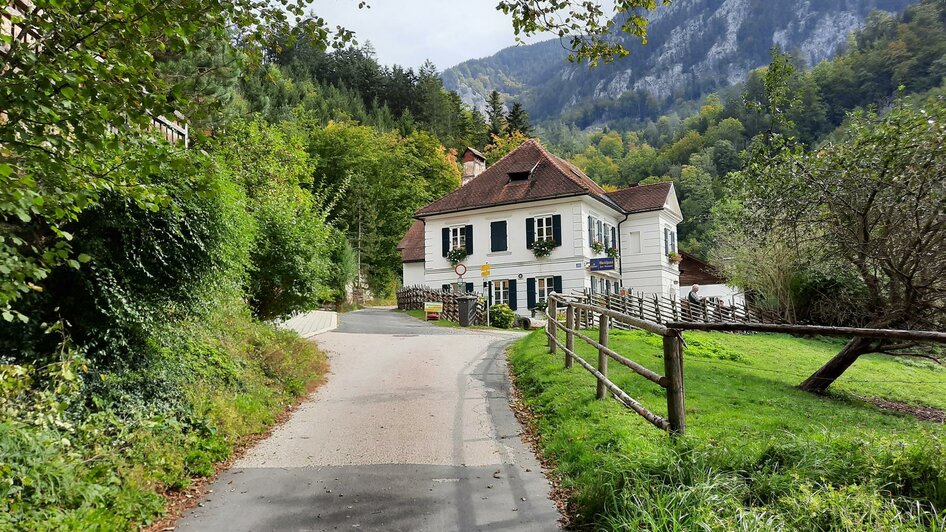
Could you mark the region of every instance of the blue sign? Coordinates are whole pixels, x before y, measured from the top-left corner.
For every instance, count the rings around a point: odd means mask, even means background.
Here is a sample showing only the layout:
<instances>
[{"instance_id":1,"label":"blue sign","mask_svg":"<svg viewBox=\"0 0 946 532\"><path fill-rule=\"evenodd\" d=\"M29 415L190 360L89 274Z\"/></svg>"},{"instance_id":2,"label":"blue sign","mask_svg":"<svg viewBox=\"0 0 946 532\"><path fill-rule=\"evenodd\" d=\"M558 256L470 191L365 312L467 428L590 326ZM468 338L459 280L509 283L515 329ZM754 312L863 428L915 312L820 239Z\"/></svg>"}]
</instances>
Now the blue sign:
<instances>
[{"instance_id":1,"label":"blue sign","mask_svg":"<svg viewBox=\"0 0 946 532\"><path fill-rule=\"evenodd\" d=\"M590 271L607 271L615 269L615 259L610 257L606 258L592 258L590 264Z\"/></svg>"}]
</instances>

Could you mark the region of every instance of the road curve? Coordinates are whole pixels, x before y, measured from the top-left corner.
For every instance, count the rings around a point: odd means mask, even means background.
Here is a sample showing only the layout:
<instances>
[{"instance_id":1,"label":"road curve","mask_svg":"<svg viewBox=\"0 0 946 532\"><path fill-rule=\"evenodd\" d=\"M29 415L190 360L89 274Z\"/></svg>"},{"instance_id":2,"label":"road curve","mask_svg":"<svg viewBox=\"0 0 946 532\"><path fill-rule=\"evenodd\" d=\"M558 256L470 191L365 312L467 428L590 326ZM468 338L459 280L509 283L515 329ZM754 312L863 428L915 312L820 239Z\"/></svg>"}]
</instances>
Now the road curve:
<instances>
[{"instance_id":1,"label":"road curve","mask_svg":"<svg viewBox=\"0 0 946 532\"><path fill-rule=\"evenodd\" d=\"M302 405L271 437L251 449L209 487L205 500L176 523L178 530L223 531L316 530L463 530L546 531L558 529L559 514L549 498L550 487L536 459L520 439L521 428L509 407L509 386L503 351L516 336L491 332L460 330L431 326L395 311L370 309L342 315L339 328L315 338L330 355L332 371L326 384Z\"/></svg>"}]
</instances>

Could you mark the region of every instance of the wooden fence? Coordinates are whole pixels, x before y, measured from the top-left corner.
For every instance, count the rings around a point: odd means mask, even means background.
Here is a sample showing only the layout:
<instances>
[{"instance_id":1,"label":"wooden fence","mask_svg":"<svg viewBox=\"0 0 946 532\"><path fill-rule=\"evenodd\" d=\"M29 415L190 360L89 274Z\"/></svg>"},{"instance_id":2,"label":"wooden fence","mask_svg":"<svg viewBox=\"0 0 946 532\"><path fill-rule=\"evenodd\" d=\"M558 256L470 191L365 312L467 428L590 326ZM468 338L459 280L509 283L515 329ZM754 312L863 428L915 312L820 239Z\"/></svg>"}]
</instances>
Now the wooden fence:
<instances>
[{"instance_id":1,"label":"wooden fence","mask_svg":"<svg viewBox=\"0 0 946 532\"><path fill-rule=\"evenodd\" d=\"M424 302L443 302L444 308L441 317L446 320L453 321L459 321L459 309L457 297L465 294L452 291L437 290L424 286L411 286L402 288L396 291L398 310L413 310L424 309ZM486 319L486 302L480 298L477 303L472 322L475 325L485 325Z\"/></svg>"},{"instance_id":2,"label":"wooden fence","mask_svg":"<svg viewBox=\"0 0 946 532\"><path fill-rule=\"evenodd\" d=\"M925 343L946 343L946 332L804 325L751 321L756 318L750 309L722 316L709 309L711 305L699 305L699 314L688 315L687 306L678 304L676 313L666 313L659 300L648 311L641 299L634 296L605 296L581 293L570 296L552 293L547 313L546 333L549 352L555 354L560 347L565 353L564 366L569 369L576 361L597 379L597 399L605 399L609 390L616 399L657 427L673 434L683 434L686 428L684 398L683 361L683 330L739 332L767 332L844 337L857 337ZM615 329L641 329L663 337L664 375L659 374L621 355L609 347L609 331ZM608 378L608 359L624 365L639 375L666 389L668 415L666 419L652 412L631 397ZM575 336L598 350L597 367L577 355L574 345ZM580 330L598 327L598 340L582 334ZM558 337L559 328L566 334L564 344ZM565 323L561 324L561 315L564 311Z\"/></svg>"},{"instance_id":3,"label":"wooden fence","mask_svg":"<svg viewBox=\"0 0 946 532\"><path fill-rule=\"evenodd\" d=\"M639 317L557 294L552 294L547 312L546 334L550 353L556 353L559 347L565 352L564 365L570 369L575 361L597 378L596 399L605 399L609 390L619 402L643 417L655 426L672 434L683 434L685 430L685 416L682 347L682 338L679 330L670 328L650 320ZM663 340L664 375L658 374L609 348L609 332L613 325L637 328L662 336ZM633 398L608 378L608 359L614 360L665 389L668 411L666 419L652 412ZM581 358L575 350L574 341L576 337L598 349L597 367ZM586 327L596 321L598 328L598 340L591 338L580 332L582 318ZM565 332L565 343L561 342L558 337L558 328ZM561 312L565 312L565 325L561 324L558 319Z\"/></svg>"},{"instance_id":4,"label":"wooden fence","mask_svg":"<svg viewBox=\"0 0 946 532\"><path fill-rule=\"evenodd\" d=\"M594 294L584 291L574 295L586 303L616 311L623 314L660 324L686 322L721 323L774 323L779 321L769 313L745 304L727 304L711 300L704 300L698 303L664 297L656 294L628 294L624 295L612 294Z\"/></svg>"}]
</instances>

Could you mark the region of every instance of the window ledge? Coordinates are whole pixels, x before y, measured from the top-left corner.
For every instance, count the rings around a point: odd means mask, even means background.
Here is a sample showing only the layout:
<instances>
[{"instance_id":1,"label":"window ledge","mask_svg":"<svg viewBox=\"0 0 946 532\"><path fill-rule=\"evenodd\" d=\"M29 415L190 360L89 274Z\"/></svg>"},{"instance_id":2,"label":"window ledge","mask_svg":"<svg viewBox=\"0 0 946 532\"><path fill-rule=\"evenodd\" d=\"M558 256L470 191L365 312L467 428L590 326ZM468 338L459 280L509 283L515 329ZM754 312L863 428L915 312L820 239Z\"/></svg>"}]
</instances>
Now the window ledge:
<instances>
[{"instance_id":1,"label":"window ledge","mask_svg":"<svg viewBox=\"0 0 946 532\"><path fill-rule=\"evenodd\" d=\"M493 252L487 253L488 258L489 257L494 256L507 256L512 255L512 251L504 251L500 252Z\"/></svg>"}]
</instances>

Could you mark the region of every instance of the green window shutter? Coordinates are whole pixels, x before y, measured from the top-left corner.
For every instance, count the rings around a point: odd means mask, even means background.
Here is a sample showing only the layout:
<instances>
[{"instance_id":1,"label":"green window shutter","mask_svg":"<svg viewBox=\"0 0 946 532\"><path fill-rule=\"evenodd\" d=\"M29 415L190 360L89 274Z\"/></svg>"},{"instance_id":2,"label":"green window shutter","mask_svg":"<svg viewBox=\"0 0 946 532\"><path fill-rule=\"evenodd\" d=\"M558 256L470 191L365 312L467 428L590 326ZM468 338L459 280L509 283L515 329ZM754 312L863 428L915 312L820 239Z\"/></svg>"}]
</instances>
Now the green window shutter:
<instances>
[{"instance_id":1,"label":"green window shutter","mask_svg":"<svg viewBox=\"0 0 946 532\"><path fill-rule=\"evenodd\" d=\"M465 225L465 242L466 252L468 256L473 254L473 225Z\"/></svg>"},{"instance_id":2,"label":"green window shutter","mask_svg":"<svg viewBox=\"0 0 946 532\"><path fill-rule=\"evenodd\" d=\"M563 288L562 287L562 277L560 276L554 276L553 280L554 286L554 292L559 294L562 293Z\"/></svg>"},{"instance_id":3,"label":"green window shutter","mask_svg":"<svg viewBox=\"0 0 946 532\"><path fill-rule=\"evenodd\" d=\"M526 245L527 249L532 249L535 239L535 222L534 218L526 218Z\"/></svg>"},{"instance_id":4,"label":"green window shutter","mask_svg":"<svg viewBox=\"0 0 946 532\"><path fill-rule=\"evenodd\" d=\"M531 309L536 306L536 278L527 278L527 308Z\"/></svg>"},{"instance_id":5,"label":"green window shutter","mask_svg":"<svg viewBox=\"0 0 946 532\"><path fill-rule=\"evenodd\" d=\"M517 284L516 280L508 280L509 292L509 307L513 310L517 310Z\"/></svg>"},{"instance_id":6,"label":"green window shutter","mask_svg":"<svg viewBox=\"0 0 946 532\"><path fill-rule=\"evenodd\" d=\"M490 223L491 245L491 251L494 252L507 251L508 247L507 240L507 221L496 221Z\"/></svg>"},{"instance_id":7,"label":"green window shutter","mask_svg":"<svg viewBox=\"0 0 946 532\"><path fill-rule=\"evenodd\" d=\"M466 283L465 287L466 289L466 293L469 294L473 293L474 289L474 283L470 282L471 283Z\"/></svg>"},{"instance_id":8,"label":"green window shutter","mask_svg":"<svg viewBox=\"0 0 946 532\"><path fill-rule=\"evenodd\" d=\"M446 258L450 249L450 228L442 228L442 256Z\"/></svg>"},{"instance_id":9,"label":"green window shutter","mask_svg":"<svg viewBox=\"0 0 946 532\"><path fill-rule=\"evenodd\" d=\"M557 215L553 215L552 220L553 238L556 247L562 245L562 234L561 219L561 215L555 214Z\"/></svg>"}]
</instances>

